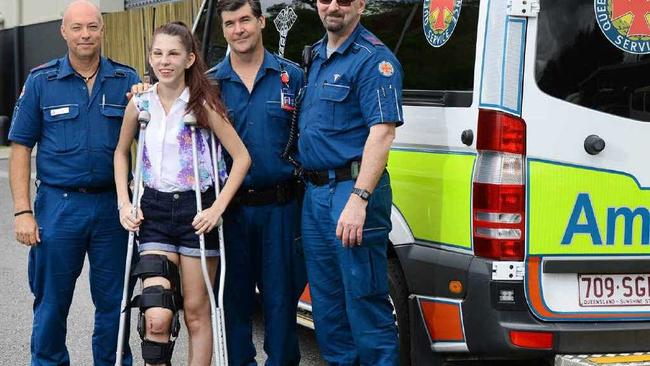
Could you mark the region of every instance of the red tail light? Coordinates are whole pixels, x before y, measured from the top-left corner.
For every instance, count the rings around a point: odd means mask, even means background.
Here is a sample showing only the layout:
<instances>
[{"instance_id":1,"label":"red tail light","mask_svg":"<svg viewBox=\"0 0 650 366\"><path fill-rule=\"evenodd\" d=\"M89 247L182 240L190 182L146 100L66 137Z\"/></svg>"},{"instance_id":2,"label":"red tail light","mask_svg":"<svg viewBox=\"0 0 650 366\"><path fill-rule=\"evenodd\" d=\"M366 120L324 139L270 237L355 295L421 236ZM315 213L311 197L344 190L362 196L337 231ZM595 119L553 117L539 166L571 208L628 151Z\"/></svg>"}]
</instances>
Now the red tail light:
<instances>
[{"instance_id":1,"label":"red tail light","mask_svg":"<svg viewBox=\"0 0 650 366\"><path fill-rule=\"evenodd\" d=\"M520 260L524 258L525 215L525 136L526 126L522 119L497 111L479 110L477 146L479 152L473 182L473 228L474 250L478 256L500 260Z\"/></svg>"},{"instance_id":2,"label":"red tail light","mask_svg":"<svg viewBox=\"0 0 650 366\"><path fill-rule=\"evenodd\" d=\"M543 349L545 350L552 349L553 345L553 334L548 332L540 332L518 331L511 330L509 333L510 340L513 345L524 348L535 349Z\"/></svg>"},{"instance_id":3,"label":"red tail light","mask_svg":"<svg viewBox=\"0 0 650 366\"><path fill-rule=\"evenodd\" d=\"M479 110L479 118L477 138L477 149L482 150L489 150L516 154L525 155L525 135L526 127L524 121L517 117L502 112L490 110Z\"/></svg>"}]
</instances>

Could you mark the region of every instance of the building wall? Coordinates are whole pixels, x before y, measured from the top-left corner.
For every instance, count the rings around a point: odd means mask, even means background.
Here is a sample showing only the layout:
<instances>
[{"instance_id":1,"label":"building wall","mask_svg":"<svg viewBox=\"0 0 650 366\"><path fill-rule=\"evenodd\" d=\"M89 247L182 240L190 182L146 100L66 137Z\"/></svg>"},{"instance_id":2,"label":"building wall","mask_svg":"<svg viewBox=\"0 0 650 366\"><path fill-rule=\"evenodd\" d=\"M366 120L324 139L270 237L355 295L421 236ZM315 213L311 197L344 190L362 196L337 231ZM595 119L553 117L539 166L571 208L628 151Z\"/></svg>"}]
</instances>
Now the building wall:
<instances>
[{"instance_id":1,"label":"building wall","mask_svg":"<svg viewBox=\"0 0 650 366\"><path fill-rule=\"evenodd\" d=\"M61 19L63 11L70 0L2 0L0 3L0 15L4 20L4 28L12 28L18 26L24 26ZM98 5L103 13L120 11L124 10L124 0L90 0Z\"/></svg>"},{"instance_id":2,"label":"building wall","mask_svg":"<svg viewBox=\"0 0 650 366\"><path fill-rule=\"evenodd\" d=\"M13 19L5 18L5 29L0 28L0 115L11 116L16 99L27 75L32 68L56 57L60 57L66 53L66 46L60 35L59 29L62 12L69 0L0 0L0 13L4 16L9 13L14 15ZM106 27L102 50L104 55L122 63L130 65L137 69L140 76L144 74L147 51L153 29L158 26L172 20L180 20L191 26L204 0L183 0L175 2L124 11L105 13L104 18ZM116 4L123 6L125 0L95 0L105 11ZM15 5L19 2L23 8L22 13L27 16L18 17ZM20 22L15 21L19 18L23 19L22 25L16 27Z\"/></svg>"},{"instance_id":3,"label":"building wall","mask_svg":"<svg viewBox=\"0 0 650 366\"><path fill-rule=\"evenodd\" d=\"M170 21L181 20L191 27L200 8L203 0L184 0L175 2L114 13L104 15L106 30L102 49L105 55L119 62L128 64L135 68L142 77L144 74L147 55L152 33L155 28Z\"/></svg>"}]
</instances>

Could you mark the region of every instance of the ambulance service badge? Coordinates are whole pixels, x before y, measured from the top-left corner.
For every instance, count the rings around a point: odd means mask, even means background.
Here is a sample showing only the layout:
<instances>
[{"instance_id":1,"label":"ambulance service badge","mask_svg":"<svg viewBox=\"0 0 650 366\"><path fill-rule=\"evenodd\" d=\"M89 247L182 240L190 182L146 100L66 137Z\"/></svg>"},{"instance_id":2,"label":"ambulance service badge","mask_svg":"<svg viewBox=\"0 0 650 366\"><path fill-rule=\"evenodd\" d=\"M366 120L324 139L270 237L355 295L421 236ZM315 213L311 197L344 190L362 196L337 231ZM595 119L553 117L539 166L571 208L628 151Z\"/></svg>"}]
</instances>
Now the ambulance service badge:
<instances>
[{"instance_id":1,"label":"ambulance service badge","mask_svg":"<svg viewBox=\"0 0 650 366\"><path fill-rule=\"evenodd\" d=\"M601 30L606 37L613 45L626 52L636 54L646 54L650 53L650 2L645 0L594 0L594 9L597 22Z\"/></svg>"},{"instance_id":2,"label":"ambulance service badge","mask_svg":"<svg viewBox=\"0 0 650 366\"><path fill-rule=\"evenodd\" d=\"M387 61L383 61L379 63L378 67L379 73L383 76L387 77L391 77L394 73L394 68L392 64Z\"/></svg>"},{"instance_id":3,"label":"ambulance service badge","mask_svg":"<svg viewBox=\"0 0 650 366\"><path fill-rule=\"evenodd\" d=\"M444 45L452 35L458 21L462 5L462 0L424 0L423 7L423 28L425 36L430 45L434 47L440 47Z\"/></svg>"}]
</instances>

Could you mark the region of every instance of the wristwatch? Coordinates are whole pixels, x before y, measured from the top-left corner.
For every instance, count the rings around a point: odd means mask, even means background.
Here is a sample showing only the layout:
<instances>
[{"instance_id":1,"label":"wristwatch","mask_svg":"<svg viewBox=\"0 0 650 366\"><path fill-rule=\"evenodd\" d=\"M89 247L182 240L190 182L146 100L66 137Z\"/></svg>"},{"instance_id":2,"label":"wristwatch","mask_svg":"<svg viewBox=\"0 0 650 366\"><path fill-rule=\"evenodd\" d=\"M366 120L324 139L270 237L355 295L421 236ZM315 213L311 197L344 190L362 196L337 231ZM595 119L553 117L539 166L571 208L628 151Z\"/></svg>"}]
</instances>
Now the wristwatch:
<instances>
[{"instance_id":1,"label":"wristwatch","mask_svg":"<svg viewBox=\"0 0 650 366\"><path fill-rule=\"evenodd\" d=\"M371 192L365 189L355 187L352 191L352 194L354 194L358 196L362 199L366 201L368 201L371 195Z\"/></svg>"}]
</instances>

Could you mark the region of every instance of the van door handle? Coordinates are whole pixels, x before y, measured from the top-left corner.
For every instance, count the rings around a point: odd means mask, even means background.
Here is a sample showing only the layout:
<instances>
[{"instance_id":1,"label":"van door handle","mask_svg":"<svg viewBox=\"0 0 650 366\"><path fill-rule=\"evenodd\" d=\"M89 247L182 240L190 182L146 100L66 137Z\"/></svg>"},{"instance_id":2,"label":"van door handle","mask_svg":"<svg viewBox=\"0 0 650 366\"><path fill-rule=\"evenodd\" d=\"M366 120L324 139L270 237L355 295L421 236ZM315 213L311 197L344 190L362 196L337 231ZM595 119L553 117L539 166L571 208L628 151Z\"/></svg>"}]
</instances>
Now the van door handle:
<instances>
[{"instance_id":1,"label":"van door handle","mask_svg":"<svg viewBox=\"0 0 650 366\"><path fill-rule=\"evenodd\" d=\"M587 153L591 155L596 155L603 151L606 145L605 141L597 135L590 135L585 138L584 144L584 148Z\"/></svg>"},{"instance_id":2,"label":"van door handle","mask_svg":"<svg viewBox=\"0 0 650 366\"><path fill-rule=\"evenodd\" d=\"M473 143L474 135L472 130L470 129L466 129L468 130L464 130L461 134L461 139L462 143L468 146L471 146Z\"/></svg>"}]
</instances>

